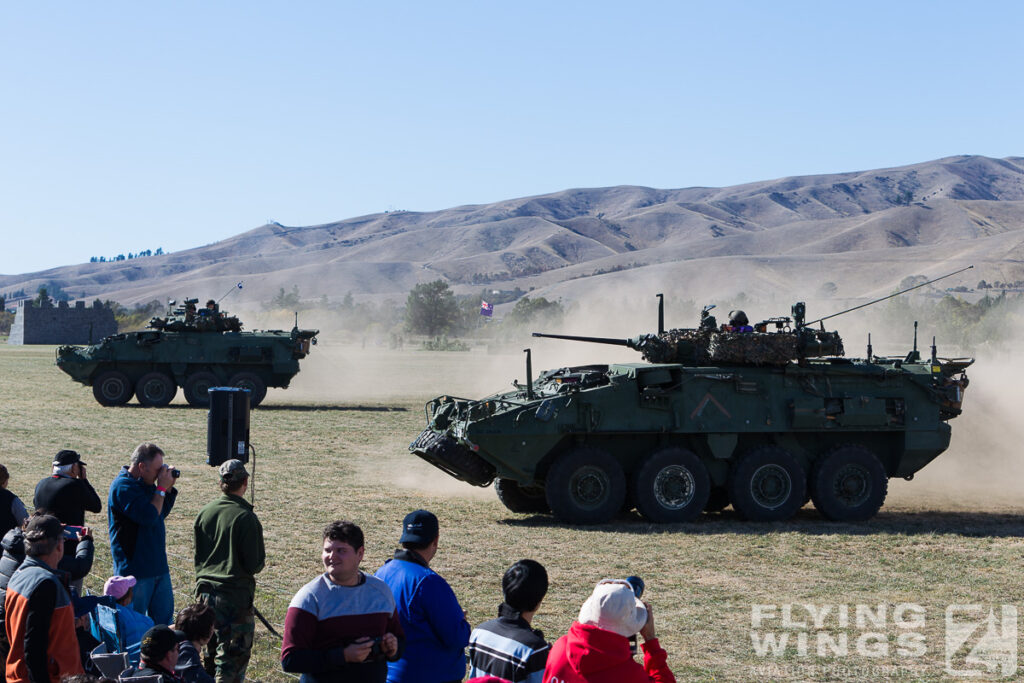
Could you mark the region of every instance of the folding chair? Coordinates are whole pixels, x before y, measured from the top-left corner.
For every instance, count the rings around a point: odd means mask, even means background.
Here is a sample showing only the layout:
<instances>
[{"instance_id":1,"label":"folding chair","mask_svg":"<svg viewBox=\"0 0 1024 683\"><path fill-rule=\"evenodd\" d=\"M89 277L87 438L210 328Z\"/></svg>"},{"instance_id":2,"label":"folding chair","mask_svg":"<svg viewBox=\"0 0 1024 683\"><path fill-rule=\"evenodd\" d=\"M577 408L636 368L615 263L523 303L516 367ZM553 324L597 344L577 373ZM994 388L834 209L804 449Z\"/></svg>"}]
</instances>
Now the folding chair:
<instances>
[{"instance_id":1,"label":"folding chair","mask_svg":"<svg viewBox=\"0 0 1024 683\"><path fill-rule=\"evenodd\" d=\"M100 671L104 677L114 680L117 680L122 672L126 670L129 666L127 653L123 652L110 652L105 643L102 643L90 652L90 658L95 665Z\"/></svg>"},{"instance_id":2,"label":"folding chair","mask_svg":"<svg viewBox=\"0 0 1024 683\"><path fill-rule=\"evenodd\" d=\"M106 645L108 653L126 652L126 646L117 613L117 606L112 601L111 604L97 604L91 616L92 625L91 630L93 636L102 643Z\"/></svg>"}]
</instances>

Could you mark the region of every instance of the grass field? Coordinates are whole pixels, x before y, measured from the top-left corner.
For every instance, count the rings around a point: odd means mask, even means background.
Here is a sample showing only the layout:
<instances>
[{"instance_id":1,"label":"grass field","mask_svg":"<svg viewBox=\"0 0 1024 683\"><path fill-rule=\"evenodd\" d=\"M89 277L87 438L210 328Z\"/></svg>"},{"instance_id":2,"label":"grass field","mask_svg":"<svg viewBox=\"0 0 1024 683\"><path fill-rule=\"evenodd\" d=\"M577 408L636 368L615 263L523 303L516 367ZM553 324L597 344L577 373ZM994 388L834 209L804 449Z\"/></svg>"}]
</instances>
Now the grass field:
<instances>
[{"instance_id":1,"label":"grass field","mask_svg":"<svg viewBox=\"0 0 1024 683\"><path fill-rule=\"evenodd\" d=\"M256 453L256 510L264 526L269 562L258 579L257 606L280 631L292 593L319 572L320 529L331 519L348 518L360 524L368 537L364 570L373 571L393 552L403 514L419 506L433 510L441 519L441 549L433 565L454 588L474 624L495 615L503 569L521 557L534 557L548 568L552 587L535 622L551 640L564 633L597 579L638 574L645 579L663 645L679 680L947 680L945 611L950 604L978 604L1000 616L1000 604L1021 605L1021 543L1020 467L1012 456L1022 429L1014 421L1022 384L979 364L965 403L966 414L954 422L954 447L912 482L892 481L889 501L875 520L864 524L827 523L809 506L791 522L765 525L740 522L730 511L684 525L652 526L633 514L602 528L572 528L545 517L510 514L491 492L457 482L407 453L407 443L423 428L422 402L436 394L483 395L522 377L521 357L465 353L392 352L321 344L305 363L291 390L270 390L265 405L251 414L251 434ZM185 605L192 588L191 525L200 507L218 494L215 471L205 465L206 411L187 408L180 396L166 409L103 408L53 365L53 347L1 347L0 352L0 459L11 471L10 488L30 506L34 484L48 473L51 456L65 446L81 451L104 501L108 484L138 442L152 440L164 447L169 463L183 470L177 504L167 522L177 609ZM289 680L278 668L280 642L259 625L250 678L268 681ZM96 591L110 570L105 512L90 516L100 550L88 585ZM982 634L978 631L952 652L952 667L991 674L967 656ZM788 634L788 647L781 657L756 653L751 630L758 641ZM847 637L846 656L828 644ZM820 627L809 622L807 606L818 612ZM752 630L754 611L767 616ZM807 637L806 656L797 646Z\"/></svg>"}]
</instances>

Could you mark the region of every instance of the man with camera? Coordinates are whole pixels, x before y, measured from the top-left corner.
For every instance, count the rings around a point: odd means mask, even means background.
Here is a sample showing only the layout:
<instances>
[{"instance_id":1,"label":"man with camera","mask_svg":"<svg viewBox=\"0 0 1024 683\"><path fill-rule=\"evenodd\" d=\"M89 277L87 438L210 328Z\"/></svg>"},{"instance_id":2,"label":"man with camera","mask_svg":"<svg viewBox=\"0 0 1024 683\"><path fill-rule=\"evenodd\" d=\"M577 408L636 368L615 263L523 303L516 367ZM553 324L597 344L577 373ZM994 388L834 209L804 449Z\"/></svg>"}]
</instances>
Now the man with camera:
<instances>
[{"instance_id":1,"label":"man with camera","mask_svg":"<svg viewBox=\"0 0 1024 683\"><path fill-rule=\"evenodd\" d=\"M364 555L364 536L361 528L349 521L334 521L323 530L322 556L325 572L298 591L287 609L281 656L283 671L302 674L300 681L309 683L345 681L349 683L385 683L388 673L387 662L396 660L401 656L405 639L392 593L384 582L361 571L359 567Z\"/></svg>"},{"instance_id":2,"label":"man with camera","mask_svg":"<svg viewBox=\"0 0 1024 683\"><path fill-rule=\"evenodd\" d=\"M65 449L58 452L52 461L52 474L39 482L35 488L34 505L36 509L44 509L58 518L63 524L81 527L85 525L84 512L100 513L102 509L102 503L97 493L88 480L86 474L86 465L77 451Z\"/></svg>"},{"instance_id":3,"label":"man with camera","mask_svg":"<svg viewBox=\"0 0 1024 683\"><path fill-rule=\"evenodd\" d=\"M86 474L86 463L81 460L81 456L74 450L65 449L58 452L52 461L52 475L41 480L36 486L33 503L36 509L45 510L56 517L64 524L77 529L85 526L85 511L99 513L102 509L102 503L97 493L88 480ZM74 556L78 542L76 534L66 534L65 547L65 555ZM82 581L79 579L71 583L73 594L77 596L81 591Z\"/></svg>"},{"instance_id":4,"label":"man with camera","mask_svg":"<svg viewBox=\"0 0 1024 683\"><path fill-rule=\"evenodd\" d=\"M648 604L640 600L636 593L636 586L625 580L607 579L598 583L590 597L584 602L576 622L572 624L567 635L557 640L551 650L543 676L543 683L675 683L674 676L667 666L667 653L660 647L655 632L653 612ZM644 665L634 661L630 639L638 633L643 639Z\"/></svg>"},{"instance_id":5,"label":"man with camera","mask_svg":"<svg viewBox=\"0 0 1024 683\"><path fill-rule=\"evenodd\" d=\"M178 493L175 484L180 475L179 471L164 464L164 452L154 443L142 443L133 451L130 465L124 466L111 483L107 502L110 545L115 574L122 576L133 576L137 579L133 607L137 612L146 614L158 625L172 623L174 612L172 587L166 553L166 533L164 521L173 507Z\"/></svg>"},{"instance_id":6,"label":"man with camera","mask_svg":"<svg viewBox=\"0 0 1024 683\"><path fill-rule=\"evenodd\" d=\"M215 664L217 683L244 681L253 643L255 625L255 575L265 567L265 551L262 526L244 495L248 487L249 474L240 460L232 459L221 464L219 471L222 495L202 508L194 524L196 585L195 592L198 601L209 606L215 614L215 635L207 644L204 658L207 665Z\"/></svg>"}]
</instances>

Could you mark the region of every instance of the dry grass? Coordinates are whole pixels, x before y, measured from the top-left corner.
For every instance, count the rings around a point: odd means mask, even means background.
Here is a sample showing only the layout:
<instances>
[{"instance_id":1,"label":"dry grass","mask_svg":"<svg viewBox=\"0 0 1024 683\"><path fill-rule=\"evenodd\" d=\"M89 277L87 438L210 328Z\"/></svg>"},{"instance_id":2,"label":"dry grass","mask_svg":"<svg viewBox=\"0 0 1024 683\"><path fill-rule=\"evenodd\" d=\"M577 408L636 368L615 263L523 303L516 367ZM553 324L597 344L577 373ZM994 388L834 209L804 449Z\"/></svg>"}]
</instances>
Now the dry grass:
<instances>
[{"instance_id":1,"label":"dry grass","mask_svg":"<svg viewBox=\"0 0 1024 683\"><path fill-rule=\"evenodd\" d=\"M422 401L441 391L467 394L500 388L521 373L519 357L342 349L323 345L309 358L290 391L271 390L265 406L252 414L252 441L256 449L256 508L265 528L269 565L259 577L258 606L279 631L290 596L319 571L319 529L332 518L351 518L367 532L366 570L375 570L392 552L402 515L416 507L432 508L442 520L442 546L434 567L451 582L474 624L492 616L499 598L502 569L520 557L534 557L548 567L553 585L535 623L552 639L565 632L595 581L639 573L646 581L663 642L679 680L879 680L888 672L864 667L904 665L907 680L944 679L944 609L951 603L1003 604L1018 601L1022 519L1014 503L964 502L949 506L930 495L902 499L899 492L918 483L892 482L897 493L872 524L854 525L826 523L809 507L790 523L755 525L740 522L729 512L688 525L653 526L632 515L603 528L570 528L544 517L509 514L491 493L458 483L408 454L405 445L423 428ZM177 506L168 520L170 551L179 609L191 590L191 523L200 507L216 495L216 476L204 463L206 412L175 403L167 409L103 408L53 366L52 347L0 347L0 460L12 470L10 488L29 504L34 484L47 473L52 454L68 446L83 452L93 482L104 491L137 442L154 439L183 472ZM863 629L826 621L825 632L850 634L851 655L828 657L809 656L758 657L750 642L752 604L888 605L910 602L926 607L924 657L906 658L895 653L898 629L889 615L882 629ZM251 678L285 680L277 664L279 643L259 625ZM104 514L91 516L101 550L88 585L97 590L110 568ZM889 642L889 654L876 658L856 654L855 637L872 630L882 631ZM775 664L836 668L758 670L753 667ZM969 426L970 413L956 422L954 430Z\"/></svg>"}]
</instances>

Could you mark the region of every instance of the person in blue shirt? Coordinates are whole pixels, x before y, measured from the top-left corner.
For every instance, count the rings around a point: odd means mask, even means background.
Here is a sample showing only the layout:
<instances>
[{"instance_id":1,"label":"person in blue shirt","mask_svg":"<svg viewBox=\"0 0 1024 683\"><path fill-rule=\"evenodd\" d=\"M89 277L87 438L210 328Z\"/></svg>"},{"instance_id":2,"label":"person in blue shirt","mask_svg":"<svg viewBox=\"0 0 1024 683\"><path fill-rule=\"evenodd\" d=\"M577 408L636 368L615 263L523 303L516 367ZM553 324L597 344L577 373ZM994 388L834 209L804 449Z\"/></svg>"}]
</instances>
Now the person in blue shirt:
<instances>
[{"instance_id":1,"label":"person in blue shirt","mask_svg":"<svg viewBox=\"0 0 1024 683\"><path fill-rule=\"evenodd\" d=\"M173 507L178 493L173 469L164 464L164 452L153 443L142 443L133 451L130 465L124 466L111 483L107 502L110 546L115 575L135 577L133 609L149 616L158 626L172 623L174 612L173 595L166 553L166 534L164 521Z\"/></svg>"},{"instance_id":2,"label":"person in blue shirt","mask_svg":"<svg viewBox=\"0 0 1024 683\"><path fill-rule=\"evenodd\" d=\"M406 637L406 645L401 659L388 664L388 683L445 683L461 681L466 673L465 649L468 644L471 628L453 590L441 576L428 567L437 552L439 540L439 524L436 516L425 510L417 510L404 517L400 549L374 574L389 586L394 596L401 625Z\"/></svg>"},{"instance_id":3,"label":"person in blue shirt","mask_svg":"<svg viewBox=\"0 0 1024 683\"><path fill-rule=\"evenodd\" d=\"M146 615L138 613L131 607L134 596L134 590L137 580L131 576L112 576L104 583L103 595L113 597L116 602L117 616L122 636L125 642L130 664L137 665L140 660L140 645L143 635L154 626L153 620Z\"/></svg>"}]
</instances>

